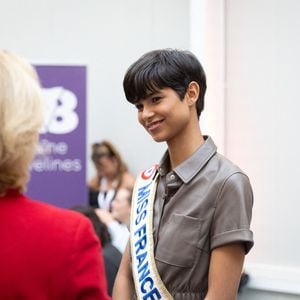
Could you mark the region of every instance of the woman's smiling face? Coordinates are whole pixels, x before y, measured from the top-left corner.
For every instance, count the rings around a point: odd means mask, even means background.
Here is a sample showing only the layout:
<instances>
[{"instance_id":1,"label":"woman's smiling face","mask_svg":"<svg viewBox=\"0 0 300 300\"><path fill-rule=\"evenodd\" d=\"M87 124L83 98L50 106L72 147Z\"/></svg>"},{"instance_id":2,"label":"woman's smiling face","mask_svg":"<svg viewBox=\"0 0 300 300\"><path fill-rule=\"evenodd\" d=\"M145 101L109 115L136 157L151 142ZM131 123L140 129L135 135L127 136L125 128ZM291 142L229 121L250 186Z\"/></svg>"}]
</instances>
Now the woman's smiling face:
<instances>
[{"instance_id":1,"label":"woman's smiling face","mask_svg":"<svg viewBox=\"0 0 300 300\"><path fill-rule=\"evenodd\" d=\"M176 92L170 88L163 88L146 98L140 101L135 105L138 110L138 119L140 123L153 138L155 141L160 142L164 141L168 142L182 132L186 128L186 124L189 122L190 116L190 110L185 98L181 100Z\"/></svg>"}]
</instances>

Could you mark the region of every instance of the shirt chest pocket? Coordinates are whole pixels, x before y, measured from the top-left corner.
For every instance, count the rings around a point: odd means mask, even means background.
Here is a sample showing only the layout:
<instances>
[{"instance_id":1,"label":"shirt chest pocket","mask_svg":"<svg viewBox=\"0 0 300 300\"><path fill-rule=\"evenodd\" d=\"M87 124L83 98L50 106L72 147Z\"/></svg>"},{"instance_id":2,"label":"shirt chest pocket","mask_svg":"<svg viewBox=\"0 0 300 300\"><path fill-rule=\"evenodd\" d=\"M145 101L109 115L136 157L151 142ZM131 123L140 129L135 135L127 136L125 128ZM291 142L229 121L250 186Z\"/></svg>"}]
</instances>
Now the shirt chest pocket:
<instances>
[{"instance_id":1,"label":"shirt chest pocket","mask_svg":"<svg viewBox=\"0 0 300 300\"><path fill-rule=\"evenodd\" d=\"M173 214L170 218L169 222L163 225L161 229L159 234L159 238L156 249L156 259L162 262L176 266L181 267L190 267L194 264L194 260L196 253L200 234L201 230L201 223L200 219L180 214Z\"/></svg>"}]
</instances>

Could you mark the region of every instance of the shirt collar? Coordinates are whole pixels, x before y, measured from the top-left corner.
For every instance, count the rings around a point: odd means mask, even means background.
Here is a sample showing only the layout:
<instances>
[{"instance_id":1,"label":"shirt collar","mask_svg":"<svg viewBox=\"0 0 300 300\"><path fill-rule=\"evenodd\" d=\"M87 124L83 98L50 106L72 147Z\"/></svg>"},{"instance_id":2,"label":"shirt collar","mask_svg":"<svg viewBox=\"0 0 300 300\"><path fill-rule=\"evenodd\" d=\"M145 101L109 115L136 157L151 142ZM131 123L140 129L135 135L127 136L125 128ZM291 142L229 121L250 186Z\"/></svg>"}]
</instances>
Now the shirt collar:
<instances>
[{"instance_id":1,"label":"shirt collar","mask_svg":"<svg viewBox=\"0 0 300 300\"><path fill-rule=\"evenodd\" d=\"M217 148L213 141L211 137L207 136L204 136L205 141L203 145L202 145L187 159L179 165L173 170L184 183L187 183L194 178L194 177L205 165L210 159L217 151ZM160 161L158 171L161 176L165 176L170 170L169 155L167 150Z\"/></svg>"}]
</instances>

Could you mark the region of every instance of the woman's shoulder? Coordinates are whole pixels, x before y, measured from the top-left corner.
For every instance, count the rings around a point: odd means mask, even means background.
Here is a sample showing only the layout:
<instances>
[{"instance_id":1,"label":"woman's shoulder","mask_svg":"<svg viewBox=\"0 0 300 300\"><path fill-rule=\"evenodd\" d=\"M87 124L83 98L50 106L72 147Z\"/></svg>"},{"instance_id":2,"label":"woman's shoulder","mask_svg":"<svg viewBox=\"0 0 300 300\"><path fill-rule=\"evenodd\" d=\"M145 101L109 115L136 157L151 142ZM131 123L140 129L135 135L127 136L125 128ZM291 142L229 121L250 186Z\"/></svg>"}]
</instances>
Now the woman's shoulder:
<instances>
[{"instance_id":1,"label":"woman's shoulder","mask_svg":"<svg viewBox=\"0 0 300 300\"><path fill-rule=\"evenodd\" d=\"M130 189L134 187L135 180L135 176L128 172L126 172L123 174L122 183L122 187L129 188L130 188Z\"/></svg>"},{"instance_id":2,"label":"woman's shoulder","mask_svg":"<svg viewBox=\"0 0 300 300\"><path fill-rule=\"evenodd\" d=\"M19 201L10 201L8 202L10 206L7 209L14 218L14 222L20 224L20 228L23 227L21 222L26 222L26 227L28 232L32 232L31 236L39 236L38 233L47 233L47 237L57 242L62 242L71 237L78 236L78 231L86 231L91 224L87 218L78 212L65 208L59 207L49 203L45 202L40 199L32 199L25 195L19 194L17 200Z\"/></svg>"},{"instance_id":3,"label":"woman's shoulder","mask_svg":"<svg viewBox=\"0 0 300 300\"><path fill-rule=\"evenodd\" d=\"M25 199L27 200L27 206L30 211L38 216L41 216L41 219L44 219L45 223L48 220L50 224L62 222L67 223L74 223L78 226L78 222L83 222L81 221L86 219L79 213L70 209L56 206L52 204L45 202L41 200L34 200L26 196L25 195ZM45 216L49 216L46 219ZM55 222L53 222L53 219L55 219Z\"/></svg>"},{"instance_id":4,"label":"woman's shoulder","mask_svg":"<svg viewBox=\"0 0 300 300\"><path fill-rule=\"evenodd\" d=\"M100 180L99 180L98 176L95 176L93 177L89 180L87 184L89 189L96 190L94 191L99 191Z\"/></svg>"}]
</instances>

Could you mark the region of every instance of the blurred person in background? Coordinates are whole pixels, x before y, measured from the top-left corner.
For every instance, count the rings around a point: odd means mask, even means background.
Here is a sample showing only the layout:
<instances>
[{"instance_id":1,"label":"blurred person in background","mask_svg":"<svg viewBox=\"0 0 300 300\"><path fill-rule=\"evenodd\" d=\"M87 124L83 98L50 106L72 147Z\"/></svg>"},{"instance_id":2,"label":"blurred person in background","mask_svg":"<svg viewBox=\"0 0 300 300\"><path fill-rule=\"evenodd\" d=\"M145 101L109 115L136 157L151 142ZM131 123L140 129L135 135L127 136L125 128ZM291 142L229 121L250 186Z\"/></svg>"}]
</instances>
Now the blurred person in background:
<instances>
[{"instance_id":1,"label":"blurred person in background","mask_svg":"<svg viewBox=\"0 0 300 300\"><path fill-rule=\"evenodd\" d=\"M102 222L95 212L94 208L87 206L78 205L71 208L73 210L77 211L81 213L85 216L91 221L95 231L101 243L102 247L102 252L104 260L106 276L107 281L108 285L108 292L111 297L112 294L112 290L117 272L119 267L122 255L120 251L116 247L112 245L111 241L111 237L106 224Z\"/></svg>"},{"instance_id":2,"label":"blurred person in background","mask_svg":"<svg viewBox=\"0 0 300 300\"><path fill-rule=\"evenodd\" d=\"M131 204L132 190L123 188L118 191L114 201L112 203L112 215L116 220L125 225L129 228L130 218Z\"/></svg>"},{"instance_id":3,"label":"blurred person in background","mask_svg":"<svg viewBox=\"0 0 300 300\"><path fill-rule=\"evenodd\" d=\"M46 299L65 300L84 299L88 300L97 299L105 300L110 299L107 293L107 286L103 260L99 254L101 246L90 222L83 216L76 212L60 208L32 199L24 195L29 177L29 166L35 153L39 130L43 121L43 103L37 74L32 66L22 58L12 53L0 49L0 239L1 243L0 252L0 299L10 300L19 299Z\"/></svg>"},{"instance_id":4,"label":"blurred person in background","mask_svg":"<svg viewBox=\"0 0 300 300\"><path fill-rule=\"evenodd\" d=\"M126 164L123 160L119 152L111 142L104 140L93 144L91 158L94 164L97 174L88 182L89 200L89 205L95 207L111 211L111 204L115 197L117 192L121 188L127 188L132 189L136 178L129 172Z\"/></svg>"},{"instance_id":5,"label":"blurred person in background","mask_svg":"<svg viewBox=\"0 0 300 300\"><path fill-rule=\"evenodd\" d=\"M107 210L97 208L95 210L98 216L107 226L109 231L112 238L112 244L115 246L123 253L126 247L128 241L129 235L129 229L128 231L129 226L131 205L132 189L121 188L119 189L113 202L112 203L112 208L111 212L105 211Z\"/></svg>"}]
</instances>

